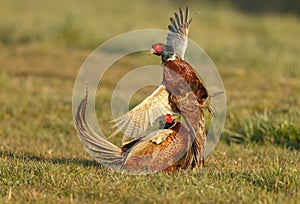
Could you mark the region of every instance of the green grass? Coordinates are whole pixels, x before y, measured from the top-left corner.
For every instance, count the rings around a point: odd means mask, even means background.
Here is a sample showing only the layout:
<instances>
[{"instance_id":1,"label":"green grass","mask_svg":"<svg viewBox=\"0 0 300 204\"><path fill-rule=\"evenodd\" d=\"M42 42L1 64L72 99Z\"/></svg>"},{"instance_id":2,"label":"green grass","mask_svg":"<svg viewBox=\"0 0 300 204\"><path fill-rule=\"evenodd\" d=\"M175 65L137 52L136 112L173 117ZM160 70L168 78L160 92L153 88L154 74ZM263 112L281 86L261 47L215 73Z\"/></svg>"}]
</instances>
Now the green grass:
<instances>
[{"instance_id":1,"label":"green grass","mask_svg":"<svg viewBox=\"0 0 300 204\"><path fill-rule=\"evenodd\" d=\"M215 150L207 159L206 167L189 172L181 172L170 174L159 173L154 175L142 176L126 175L111 171L94 162L84 150L76 134L72 117L71 103L73 85L79 68L91 51L103 42L113 36L136 29L151 28L165 29L169 17L179 4L175 4L170 1L129 1L133 4L93 1L89 4L78 1L40 1L34 0L23 2L13 1L2 1L0 11L0 66L0 203L36 202L41 203L131 203L135 202L146 203L278 203L297 203L300 198L300 168L299 155L300 133L299 119L300 115L300 71L299 67L300 41L298 35L300 31L299 20L296 16L272 14L256 16L243 14L233 10L226 4L209 5L190 2L192 12L201 11L194 17L190 37L205 49L220 71L226 91L228 109L226 122L222 137ZM158 64L158 59L139 54L127 57L114 64L110 71L117 77L113 79L107 75L102 79L105 82L97 94L96 106L97 116L104 128L108 128L111 116L107 109L110 105L108 94L120 77L129 70L142 64L145 59Z\"/></svg>"},{"instance_id":2,"label":"green grass","mask_svg":"<svg viewBox=\"0 0 300 204\"><path fill-rule=\"evenodd\" d=\"M1 174L5 176L1 177L1 185L5 187L0 192L4 200L20 201L59 202L68 202L72 200L78 202L109 202L116 203L120 202L131 203L136 201L149 203L158 202L171 203L175 201L179 203L186 202L203 202L208 203L225 202L244 203L263 202L296 203L299 189L299 165L297 152L285 149L277 149L271 146L262 147L255 145L248 145L244 146L238 145L230 146L219 145L217 149L208 160L206 168L189 172L180 172L172 174L159 173L154 175L140 176L122 175L103 168L95 163L90 161L84 156L74 158L61 156L51 158L49 155L39 156L35 154L26 153L22 154L2 153Z\"/></svg>"}]
</instances>

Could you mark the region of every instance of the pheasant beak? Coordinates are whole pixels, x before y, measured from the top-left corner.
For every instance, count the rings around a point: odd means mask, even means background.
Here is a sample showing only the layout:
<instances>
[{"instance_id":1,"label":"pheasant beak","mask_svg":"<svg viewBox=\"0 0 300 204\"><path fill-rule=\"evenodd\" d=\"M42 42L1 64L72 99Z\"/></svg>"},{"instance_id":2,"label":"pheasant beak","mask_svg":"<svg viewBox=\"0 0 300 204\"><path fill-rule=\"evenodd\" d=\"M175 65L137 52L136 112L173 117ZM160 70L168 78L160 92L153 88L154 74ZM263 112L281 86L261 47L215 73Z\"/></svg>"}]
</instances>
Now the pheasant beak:
<instances>
[{"instance_id":1,"label":"pheasant beak","mask_svg":"<svg viewBox=\"0 0 300 204\"><path fill-rule=\"evenodd\" d=\"M177 115L173 115L171 116L173 120L175 120L179 118Z\"/></svg>"},{"instance_id":2,"label":"pheasant beak","mask_svg":"<svg viewBox=\"0 0 300 204\"><path fill-rule=\"evenodd\" d=\"M148 55L151 55L157 52L152 48L151 49L148 53Z\"/></svg>"}]
</instances>

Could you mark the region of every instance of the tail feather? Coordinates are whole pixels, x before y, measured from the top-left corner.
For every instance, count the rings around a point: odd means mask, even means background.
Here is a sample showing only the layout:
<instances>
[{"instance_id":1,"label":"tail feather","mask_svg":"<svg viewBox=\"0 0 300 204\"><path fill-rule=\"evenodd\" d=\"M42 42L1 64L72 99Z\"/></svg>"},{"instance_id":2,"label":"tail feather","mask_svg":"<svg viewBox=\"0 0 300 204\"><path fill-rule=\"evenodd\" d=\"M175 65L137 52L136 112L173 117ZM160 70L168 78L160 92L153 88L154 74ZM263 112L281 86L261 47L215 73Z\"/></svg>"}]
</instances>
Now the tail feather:
<instances>
[{"instance_id":1,"label":"tail feather","mask_svg":"<svg viewBox=\"0 0 300 204\"><path fill-rule=\"evenodd\" d=\"M88 152L94 159L102 164L107 165L112 165L118 167L122 166L125 159L125 155L120 148L110 142L102 137L90 127L86 120L85 113L86 113L87 99L88 95L87 91L85 96L82 100L77 110L75 122L75 126L77 130L79 136L84 146Z\"/></svg>"},{"instance_id":2,"label":"tail feather","mask_svg":"<svg viewBox=\"0 0 300 204\"><path fill-rule=\"evenodd\" d=\"M189 125L191 130L192 130L192 134L191 134L193 139L191 144L189 144L189 150L188 150L184 165L186 167L192 169L198 166L204 165L204 161L205 157L204 153L205 153L206 134L205 125L205 119L203 113L203 112L200 108L199 116L199 120L198 124L194 127L191 125ZM189 123L188 119L187 122Z\"/></svg>"}]
</instances>

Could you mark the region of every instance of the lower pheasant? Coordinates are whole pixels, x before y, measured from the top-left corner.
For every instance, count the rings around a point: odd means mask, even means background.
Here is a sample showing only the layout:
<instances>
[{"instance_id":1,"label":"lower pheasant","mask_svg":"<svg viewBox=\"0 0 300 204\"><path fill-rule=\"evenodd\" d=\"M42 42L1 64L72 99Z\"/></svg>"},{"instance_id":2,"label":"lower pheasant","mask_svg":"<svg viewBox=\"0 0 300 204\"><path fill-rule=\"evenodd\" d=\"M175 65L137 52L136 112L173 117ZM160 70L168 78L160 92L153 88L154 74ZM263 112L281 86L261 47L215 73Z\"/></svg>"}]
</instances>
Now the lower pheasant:
<instances>
[{"instance_id":1,"label":"lower pheasant","mask_svg":"<svg viewBox=\"0 0 300 204\"><path fill-rule=\"evenodd\" d=\"M121 170L133 173L139 173L146 172L144 173L163 171L168 172L180 169L187 169L188 167L186 160L187 158L187 150L192 140L187 129L184 124L175 121L176 115L172 116L169 114L165 115L164 120L166 123L163 129L159 129L145 136L127 143L120 147L118 147L105 139L95 132L88 124L85 117L85 114L87 102L87 94L79 105L76 116L75 125L81 140L83 143L86 149L94 159L104 165Z\"/></svg>"}]
</instances>

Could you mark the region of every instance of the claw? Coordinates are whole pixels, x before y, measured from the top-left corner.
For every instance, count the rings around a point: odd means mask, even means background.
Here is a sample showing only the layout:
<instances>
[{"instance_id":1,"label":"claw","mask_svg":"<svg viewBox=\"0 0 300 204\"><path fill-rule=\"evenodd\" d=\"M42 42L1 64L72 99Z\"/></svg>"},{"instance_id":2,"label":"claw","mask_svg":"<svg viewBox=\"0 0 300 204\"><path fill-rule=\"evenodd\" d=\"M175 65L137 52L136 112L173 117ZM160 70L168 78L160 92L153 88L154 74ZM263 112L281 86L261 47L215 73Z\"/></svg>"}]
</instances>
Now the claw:
<instances>
[{"instance_id":1,"label":"claw","mask_svg":"<svg viewBox=\"0 0 300 204\"><path fill-rule=\"evenodd\" d=\"M208 105L203 105L205 106L201 106L200 108L205 109L207 109L212 116L215 117L216 117L216 112L213 108L212 106Z\"/></svg>"},{"instance_id":2,"label":"claw","mask_svg":"<svg viewBox=\"0 0 300 204\"><path fill-rule=\"evenodd\" d=\"M213 117L216 117L216 113L212 106L206 106L206 107L210 113Z\"/></svg>"}]
</instances>

